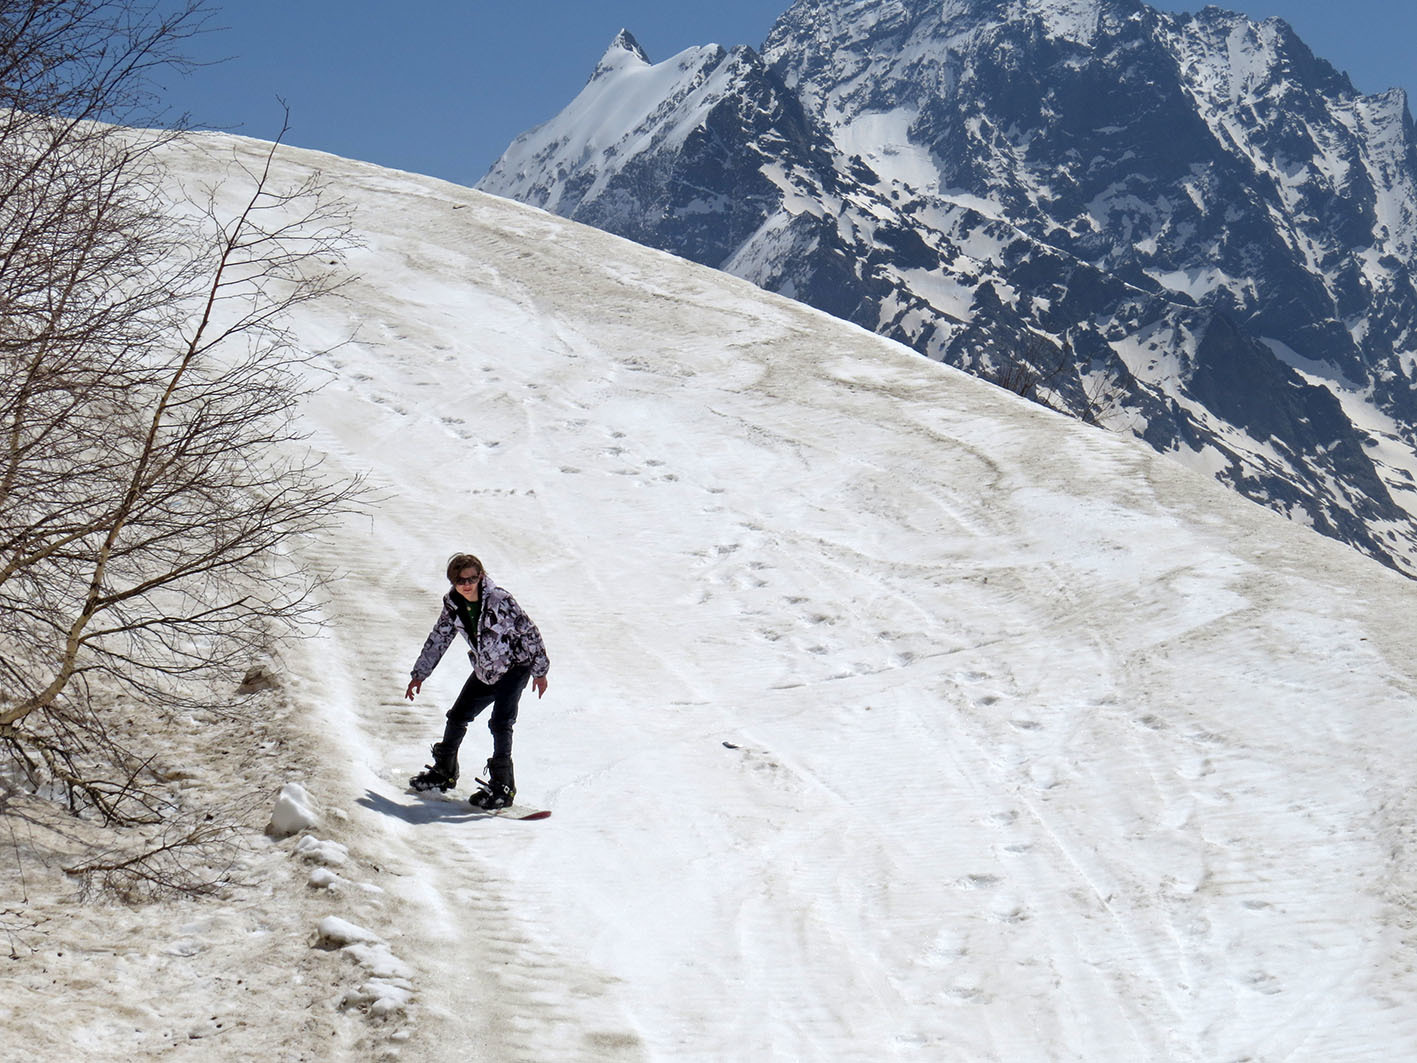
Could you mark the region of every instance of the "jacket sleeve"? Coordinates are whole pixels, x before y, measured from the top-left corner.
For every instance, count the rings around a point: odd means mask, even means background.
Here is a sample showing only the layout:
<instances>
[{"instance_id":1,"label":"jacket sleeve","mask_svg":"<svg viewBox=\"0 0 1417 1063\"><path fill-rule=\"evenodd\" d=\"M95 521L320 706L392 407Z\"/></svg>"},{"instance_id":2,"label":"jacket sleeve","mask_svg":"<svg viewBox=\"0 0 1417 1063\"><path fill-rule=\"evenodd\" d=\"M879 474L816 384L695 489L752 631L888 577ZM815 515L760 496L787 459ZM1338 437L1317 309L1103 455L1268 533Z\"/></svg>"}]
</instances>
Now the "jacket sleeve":
<instances>
[{"instance_id":1,"label":"jacket sleeve","mask_svg":"<svg viewBox=\"0 0 1417 1063\"><path fill-rule=\"evenodd\" d=\"M518 659L529 664L533 677L543 677L548 674L550 665L544 642L539 629L514 599L508 596L508 603L512 614L514 638L519 650Z\"/></svg>"},{"instance_id":2,"label":"jacket sleeve","mask_svg":"<svg viewBox=\"0 0 1417 1063\"><path fill-rule=\"evenodd\" d=\"M412 677L420 683L429 677L456 636L455 613L445 600L439 616L427 638L412 670Z\"/></svg>"}]
</instances>

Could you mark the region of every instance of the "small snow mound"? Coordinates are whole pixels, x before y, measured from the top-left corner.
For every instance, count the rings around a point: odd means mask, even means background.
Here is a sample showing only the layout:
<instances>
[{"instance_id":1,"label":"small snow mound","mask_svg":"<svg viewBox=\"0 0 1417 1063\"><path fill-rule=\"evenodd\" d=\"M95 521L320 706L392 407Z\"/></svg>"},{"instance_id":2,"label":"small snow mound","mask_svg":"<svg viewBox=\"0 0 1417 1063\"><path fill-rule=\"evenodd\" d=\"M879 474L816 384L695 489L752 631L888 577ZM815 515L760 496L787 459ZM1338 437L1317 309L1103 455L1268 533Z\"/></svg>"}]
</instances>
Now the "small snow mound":
<instances>
[{"instance_id":1,"label":"small snow mound","mask_svg":"<svg viewBox=\"0 0 1417 1063\"><path fill-rule=\"evenodd\" d=\"M371 931L336 916L328 916L320 921L317 928L318 944L325 947L340 948L355 944L383 944L382 939Z\"/></svg>"},{"instance_id":2,"label":"small snow mound","mask_svg":"<svg viewBox=\"0 0 1417 1063\"><path fill-rule=\"evenodd\" d=\"M338 1004L343 1008L359 1008L376 1017L385 1018L405 1012L413 996L413 969L393 955L384 941L371 931L336 916L328 916L318 924L316 947L340 951L355 961L368 976L361 986L346 990Z\"/></svg>"},{"instance_id":3,"label":"small snow mound","mask_svg":"<svg viewBox=\"0 0 1417 1063\"><path fill-rule=\"evenodd\" d=\"M373 977L391 981L410 982L415 972L411 967L393 955L382 942L372 944L364 943L354 943L345 947L344 951L363 967L367 969Z\"/></svg>"},{"instance_id":4,"label":"small snow mound","mask_svg":"<svg viewBox=\"0 0 1417 1063\"><path fill-rule=\"evenodd\" d=\"M325 867L317 867L311 871L308 881L309 886L313 888L336 889L346 881L332 871Z\"/></svg>"},{"instance_id":5,"label":"small snow mound","mask_svg":"<svg viewBox=\"0 0 1417 1063\"><path fill-rule=\"evenodd\" d=\"M266 829L267 833L276 837L287 837L314 826L320 821L307 792L300 784L291 782L283 786L274 808L270 822Z\"/></svg>"},{"instance_id":6,"label":"small snow mound","mask_svg":"<svg viewBox=\"0 0 1417 1063\"><path fill-rule=\"evenodd\" d=\"M348 848L337 842L319 839L307 834L296 846L294 853L309 862L331 866L344 866L348 861Z\"/></svg>"},{"instance_id":7,"label":"small snow mound","mask_svg":"<svg viewBox=\"0 0 1417 1063\"><path fill-rule=\"evenodd\" d=\"M386 1017L404 1012L412 997L412 989L405 984L377 979L371 979L358 988L347 990L341 1001L341 1006L366 1008L370 1014L380 1017Z\"/></svg>"}]
</instances>

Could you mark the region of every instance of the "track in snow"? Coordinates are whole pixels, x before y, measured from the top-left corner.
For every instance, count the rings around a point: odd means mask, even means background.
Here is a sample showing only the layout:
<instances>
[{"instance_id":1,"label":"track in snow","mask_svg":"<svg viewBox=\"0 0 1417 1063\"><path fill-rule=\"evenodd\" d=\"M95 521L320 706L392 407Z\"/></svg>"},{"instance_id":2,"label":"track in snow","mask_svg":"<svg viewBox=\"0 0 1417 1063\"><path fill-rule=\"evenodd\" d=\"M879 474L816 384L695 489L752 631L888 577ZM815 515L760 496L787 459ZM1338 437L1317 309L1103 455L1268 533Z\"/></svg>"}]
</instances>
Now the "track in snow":
<instances>
[{"instance_id":1,"label":"track in snow","mask_svg":"<svg viewBox=\"0 0 1417 1063\"><path fill-rule=\"evenodd\" d=\"M1388 1059L1417 1051L1409 930L1411 800L1403 783L1417 740L1412 701L1410 585L1120 440L1049 415L863 333L724 277L541 214L432 181L321 158L359 205L368 240L348 306L315 310L298 327L315 344L359 328L309 417L333 470L368 473L379 501L319 552L344 568L329 605L331 627L303 666L338 757L351 757L352 831L397 876L398 954L421 967L418 1058L623 1059L822 1058L1028 1060ZM386 780L418 768L465 670L452 652L414 706L399 700L408 668L436 612L443 559L458 548L476 551L543 627L554 662L548 697L524 699L516 752L522 794L557 813L535 831L432 814ZM463 767L480 761L486 733L473 727Z\"/></svg>"}]
</instances>

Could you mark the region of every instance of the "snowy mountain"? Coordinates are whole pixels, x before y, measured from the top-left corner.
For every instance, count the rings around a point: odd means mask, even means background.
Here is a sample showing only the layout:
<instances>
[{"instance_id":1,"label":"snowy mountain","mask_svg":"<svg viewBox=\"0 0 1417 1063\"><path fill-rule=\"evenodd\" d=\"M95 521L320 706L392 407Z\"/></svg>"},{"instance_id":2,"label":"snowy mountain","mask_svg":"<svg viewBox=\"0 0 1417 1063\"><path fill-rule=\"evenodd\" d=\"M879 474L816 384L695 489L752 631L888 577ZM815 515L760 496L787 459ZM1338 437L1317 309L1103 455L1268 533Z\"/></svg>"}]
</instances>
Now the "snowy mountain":
<instances>
[{"instance_id":1,"label":"snowy mountain","mask_svg":"<svg viewBox=\"0 0 1417 1063\"><path fill-rule=\"evenodd\" d=\"M75 825L60 806L12 793L16 854L50 821L62 855L13 866L0 1040L1 1059L246 1059L621 1061L820 1060L1191 1063L1243 1058L1304 1063L1417 1059L1413 897L1417 895L1417 717L1413 583L1160 457L1138 442L1062 418L885 339L711 270L512 202L406 173L283 148L276 186L320 175L353 204L358 247L346 299L302 306L290 336L321 359L328 382L305 413L310 445L331 473L367 476L370 505L326 538L294 544L303 563L340 568L324 606L329 626L270 661L281 689L232 700L232 716L170 719L143 735L186 800L299 782L317 822L289 838L250 837L239 890L156 908L72 905L65 874ZM445 557L471 548L540 625L552 658L549 693L523 699L515 746L521 796L554 812L539 824L476 819L462 802L406 793L467 671L451 652L412 704L402 699L409 670L437 613ZM183 187L222 186L233 209L268 146L213 134L172 145L167 164ZM463 774L474 774L491 743L479 723L464 745ZM43 919L39 948L17 923Z\"/></svg>"},{"instance_id":2,"label":"snowy mountain","mask_svg":"<svg viewBox=\"0 0 1417 1063\"><path fill-rule=\"evenodd\" d=\"M1417 397L1417 290L1409 267L1417 246L1417 151L1404 93L1364 96L1276 19L1258 22L1211 7L1197 14L1163 14L1136 0L798 0L779 20L761 49L701 47L654 65L628 32L617 36L580 95L558 117L518 138L478 186L727 271L1111 429L1128 432L1255 499L1410 574L1417 571Z\"/></svg>"}]
</instances>

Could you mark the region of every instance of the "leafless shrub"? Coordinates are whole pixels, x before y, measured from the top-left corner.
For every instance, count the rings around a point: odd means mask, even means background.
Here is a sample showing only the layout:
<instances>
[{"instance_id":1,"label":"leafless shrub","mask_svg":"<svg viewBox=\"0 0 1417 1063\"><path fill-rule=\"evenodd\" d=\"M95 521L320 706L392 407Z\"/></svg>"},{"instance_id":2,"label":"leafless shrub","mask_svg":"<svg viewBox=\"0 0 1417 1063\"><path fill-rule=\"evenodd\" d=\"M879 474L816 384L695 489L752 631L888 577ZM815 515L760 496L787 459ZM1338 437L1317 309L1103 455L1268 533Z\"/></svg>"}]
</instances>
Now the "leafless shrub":
<instances>
[{"instance_id":1,"label":"leafless shrub","mask_svg":"<svg viewBox=\"0 0 1417 1063\"><path fill-rule=\"evenodd\" d=\"M200 12L195 4L168 18L136 0L0 0L0 123L0 618L0 747L35 782L59 783L74 804L118 824L170 822L175 809L150 770L151 750L133 750L107 723L115 690L159 713L183 705L217 705L252 661L266 656L273 640L303 627L319 577L288 562L289 546L349 507L358 485L328 482L315 461L300 457L295 411L309 388L305 366L316 355L301 349L285 326L292 310L333 293L348 234L348 213L314 177L286 185L273 175L276 147L255 167L236 166L230 179L244 189L239 204L227 209L231 184L184 211L165 201L157 153L171 135L95 123L151 104L148 74L169 63ZM141 885L184 870L174 851L204 851L216 829L197 826L135 856L93 863L75 872Z\"/></svg>"},{"instance_id":2,"label":"leafless shrub","mask_svg":"<svg viewBox=\"0 0 1417 1063\"><path fill-rule=\"evenodd\" d=\"M208 811L184 814L163 822L151 836L125 837L122 843L95 853L83 862L63 869L80 883L80 896L90 896L97 890L133 903L174 896L202 896L214 894L233 883L235 867L246 849L246 833L232 816Z\"/></svg>"},{"instance_id":3,"label":"leafless shrub","mask_svg":"<svg viewBox=\"0 0 1417 1063\"><path fill-rule=\"evenodd\" d=\"M979 374L997 386L1035 402L1057 408L1048 399L1062 381L1076 373L1070 344L1056 345L1041 336L1028 334L1022 343L1007 347L1007 356L1001 359L999 364L982 369Z\"/></svg>"},{"instance_id":4,"label":"leafless shrub","mask_svg":"<svg viewBox=\"0 0 1417 1063\"><path fill-rule=\"evenodd\" d=\"M15 959L27 952L36 952L39 946L32 943L36 935L49 920L49 916L36 913L26 908L17 906L0 908L0 933L4 934L9 947L8 958Z\"/></svg>"},{"instance_id":5,"label":"leafless shrub","mask_svg":"<svg viewBox=\"0 0 1417 1063\"><path fill-rule=\"evenodd\" d=\"M1125 390L1109 365L1080 365L1070 337L1058 343L1038 334L1026 333L1011 340L992 337L988 343L967 357L966 368L993 384L1038 404L1094 426L1103 427L1123 408Z\"/></svg>"}]
</instances>

